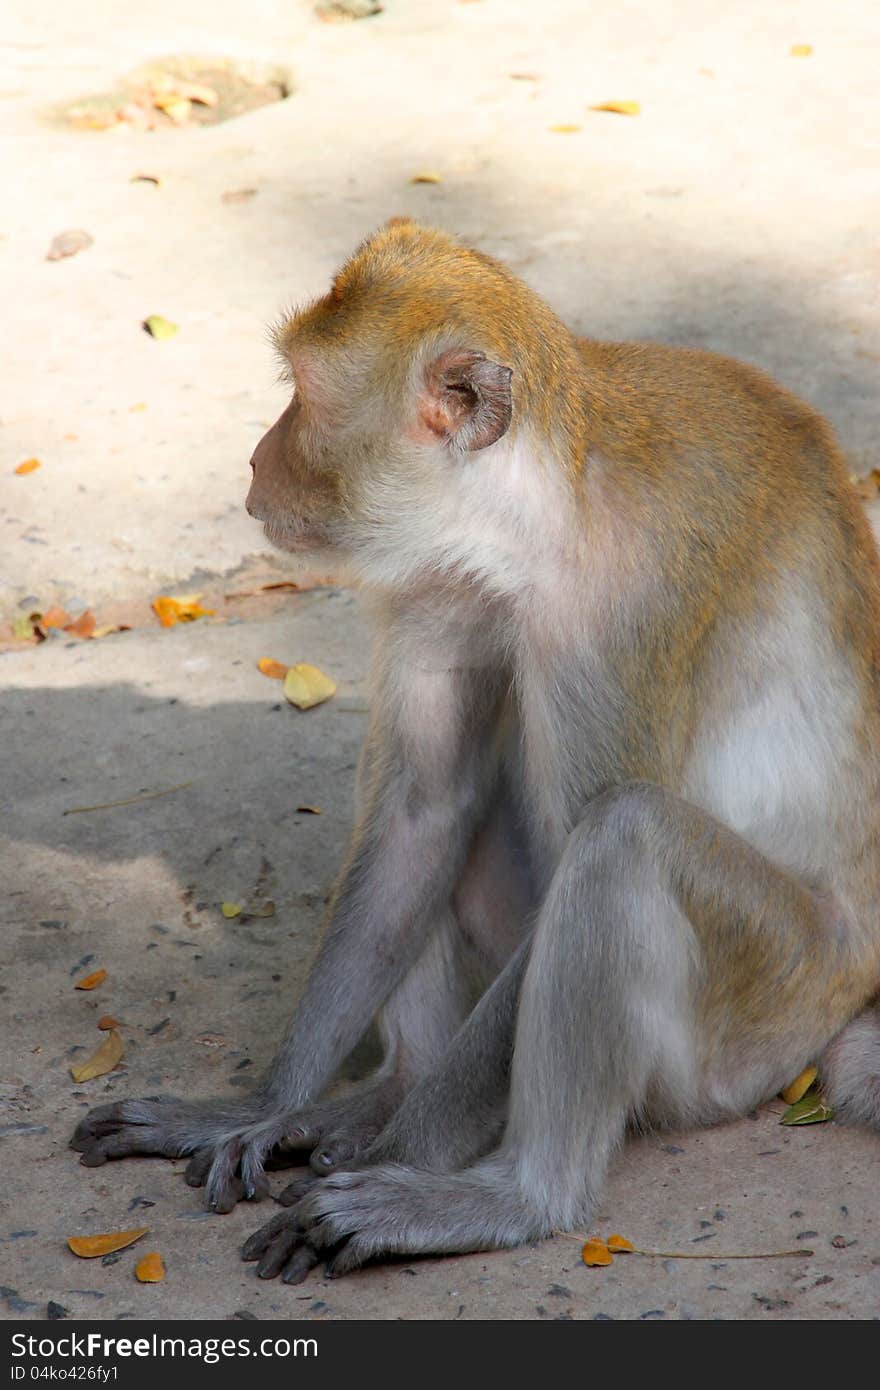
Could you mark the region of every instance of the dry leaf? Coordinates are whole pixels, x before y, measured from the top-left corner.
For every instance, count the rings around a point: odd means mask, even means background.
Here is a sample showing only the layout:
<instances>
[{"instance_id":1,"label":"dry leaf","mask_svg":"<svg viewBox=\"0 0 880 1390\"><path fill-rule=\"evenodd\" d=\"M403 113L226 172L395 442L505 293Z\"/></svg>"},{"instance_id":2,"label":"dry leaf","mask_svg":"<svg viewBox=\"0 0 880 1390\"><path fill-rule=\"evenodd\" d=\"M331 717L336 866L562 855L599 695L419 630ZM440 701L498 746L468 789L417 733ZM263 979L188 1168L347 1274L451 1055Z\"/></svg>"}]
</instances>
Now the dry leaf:
<instances>
[{"instance_id":1,"label":"dry leaf","mask_svg":"<svg viewBox=\"0 0 880 1390\"><path fill-rule=\"evenodd\" d=\"M107 977L107 972L103 967L92 972L75 983L75 988L81 990L89 991L95 988L103 982Z\"/></svg>"},{"instance_id":2,"label":"dry leaf","mask_svg":"<svg viewBox=\"0 0 880 1390\"><path fill-rule=\"evenodd\" d=\"M68 1238L67 1243L73 1253L82 1258L97 1258L124 1249L143 1237L149 1230L148 1226L119 1232L99 1234L91 1236L77 1236Z\"/></svg>"},{"instance_id":3,"label":"dry leaf","mask_svg":"<svg viewBox=\"0 0 880 1390\"><path fill-rule=\"evenodd\" d=\"M97 1027L99 1030L106 1031L117 1028L122 1025L113 1016L107 1015L102 1015L97 1022Z\"/></svg>"},{"instance_id":4,"label":"dry leaf","mask_svg":"<svg viewBox=\"0 0 880 1390\"><path fill-rule=\"evenodd\" d=\"M59 606L53 604L41 617L38 625L45 630L50 628L65 629L72 620L69 614Z\"/></svg>"},{"instance_id":5,"label":"dry leaf","mask_svg":"<svg viewBox=\"0 0 880 1390\"><path fill-rule=\"evenodd\" d=\"M813 47L809 44L793 44L790 49L790 56L797 57L804 57L813 55Z\"/></svg>"},{"instance_id":6,"label":"dry leaf","mask_svg":"<svg viewBox=\"0 0 880 1390\"><path fill-rule=\"evenodd\" d=\"M864 477L851 476L850 480L860 496L866 500L873 500L880 492L880 469L874 468Z\"/></svg>"},{"instance_id":7,"label":"dry leaf","mask_svg":"<svg viewBox=\"0 0 880 1390\"><path fill-rule=\"evenodd\" d=\"M284 680L290 667L271 658L265 657L258 660L257 665L258 670L264 675L272 679L277 679Z\"/></svg>"},{"instance_id":8,"label":"dry leaf","mask_svg":"<svg viewBox=\"0 0 880 1390\"><path fill-rule=\"evenodd\" d=\"M83 639L88 639L94 635L96 628L96 621L93 613L89 610L85 610L77 619L65 625L64 631Z\"/></svg>"},{"instance_id":9,"label":"dry leaf","mask_svg":"<svg viewBox=\"0 0 880 1390\"><path fill-rule=\"evenodd\" d=\"M431 171L421 171L411 177L409 181L412 184L439 184L443 182L441 174Z\"/></svg>"},{"instance_id":10,"label":"dry leaf","mask_svg":"<svg viewBox=\"0 0 880 1390\"><path fill-rule=\"evenodd\" d=\"M335 682L319 669L307 663L298 663L289 669L284 679L283 692L286 699L301 710L307 709L326 701L335 693L337 686Z\"/></svg>"},{"instance_id":11,"label":"dry leaf","mask_svg":"<svg viewBox=\"0 0 880 1390\"><path fill-rule=\"evenodd\" d=\"M636 101L606 101L608 102L592 105L587 109L598 112L607 112L632 116L640 114L640 104Z\"/></svg>"},{"instance_id":12,"label":"dry leaf","mask_svg":"<svg viewBox=\"0 0 880 1390\"><path fill-rule=\"evenodd\" d=\"M509 74L509 76L512 80L521 81L533 82L538 80L538 74L531 72L514 72Z\"/></svg>"},{"instance_id":13,"label":"dry leaf","mask_svg":"<svg viewBox=\"0 0 880 1390\"><path fill-rule=\"evenodd\" d=\"M606 1266L612 1264L612 1255L607 1244L599 1238L591 1238L585 1242L582 1248L582 1259L585 1264L591 1267L598 1266Z\"/></svg>"},{"instance_id":14,"label":"dry leaf","mask_svg":"<svg viewBox=\"0 0 880 1390\"><path fill-rule=\"evenodd\" d=\"M801 1100L815 1080L818 1073L816 1066L809 1066L792 1082L780 1092L781 1099L791 1106Z\"/></svg>"},{"instance_id":15,"label":"dry leaf","mask_svg":"<svg viewBox=\"0 0 880 1390\"><path fill-rule=\"evenodd\" d=\"M15 618L13 622L13 638L16 640L31 640L35 637L34 624L31 618L25 614Z\"/></svg>"},{"instance_id":16,"label":"dry leaf","mask_svg":"<svg viewBox=\"0 0 880 1390\"><path fill-rule=\"evenodd\" d=\"M626 1238L617 1234L612 1234L608 1236L607 1247L610 1252L619 1253L634 1252L636 1247Z\"/></svg>"},{"instance_id":17,"label":"dry leaf","mask_svg":"<svg viewBox=\"0 0 880 1390\"><path fill-rule=\"evenodd\" d=\"M315 8L315 14L321 21L329 23L352 21L369 17L381 13L383 8L380 0L323 0Z\"/></svg>"},{"instance_id":18,"label":"dry leaf","mask_svg":"<svg viewBox=\"0 0 880 1390\"><path fill-rule=\"evenodd\" d=\"M200 594L174 596L162 595L153 600L152 605L163 627L171 627L180 622L193 621L201 617L214 615L214 610L209 610L201 607L198 601L203 596Z\"/></svg>"},{"instance_id":19,"label":"dry leaf","mask_svg":"<svg viewBox=\"0 0 880 1390\"><path fill-rule=\"evenodd\" d=\"M36 458L29 458L21 463L13 470L16 475L25 475L34 472L42 466L41 461Z\"/></svg>"},{"instance_id":20,"label":"dry leaf","mask_svg":"<svg viewBox=\"0 0 880 1390\"><path fill-rule=\"evenodd\" d=\"M550 133L576 133L583 128L578 124L565 124L556 124L549 127Z\"/></svg>"},{"instance_id":21,"label":"dry leaf","mask_svg":"<svg viewBox=\"0 0 880 1390\"><path fill-rule=\"evenodd\" d=\"M143 412L148 409L147 403L143 402L137 402L129 407L129 413Z\"/></svg>"},{"instance_id":22,"label":"dry leaf","mask_svg":"<svg viewBox=\"0 0 880 1390\"><path fill-rule=\"evenodd\" d=\"M221 196L221 202L228 204L237 204L245 202L257 195L258 190L253 187L248 187L239 189L225 191Z\"/></svg>"},{"instance_id":23,"label":"dry leaf","mask_svg":"<svg viewBox=\"0 0 880 1390\"><path fill-rule=\"evenodd\" d=\"M153 105L167 116L176 124L183 124L188 121L191 111L191 103L189 99L173 91L156 93L153 97Z\"/></svg>"},{"instance_id":24,"label":"dry leaf","mask_svg":"<svg viewBox=\"0 0 880 1390\"><path fill-rule=\"evenodd\" d=\"M309 805L301 805L296 807L297 813L302 813L306 814L319 815L323 812L317 807Z\"/></svg>"},{"instance_id":25,"label":"dry leaf","mask_svg":"<svg viewBox=\"0 0 880 1390\"><path fill-rule=\"evenodd\" d=\"M275 915L276 907L275 902L271 900L266 900L261 906L242 910L242 918L268 918Z\"/></svg>"},{"instance_id":26,"label":"dry leaf","mask_svg":"<svg viewBox=\"0 0 880 1390\"><path fill-rule=\"evenodd\" d=\"M135 182L145 182L150 183L157 187L160 186L160 178L150 174L138 173L130 177L130 181Z\"/></svg>"},{"instance_id":27,"label":"dry leaf","mask_svg":"<svg viewBox=\"0 0 880 1390\"><path fill-rule=\"evenodd\" d=\"M150 1252L142 1257L136 1265L135 1274L138 1281L144 1283L154 1283L163 1282L165 1275L165 1270L161 1255L157 1252Z\"/></svg>"},{"instance_id":28,"label":"dry leaf","mask_svg":"<svg viewBox=\"0 0 880 1390\"><path fill-rule=\"evenodd\" d=\"M243 909L241 905L229 902L223 902L221 905L221 912L225 919L233 919L241 915Z\"/></svg>"},{"instance_id":29,"label":"dry leaf","mask_svg":"<svg viewBox=\"0 0 880 1390\"><path fill-rule=\"evenodd\" d=\"M105 1075L114 1069L122 1058L124 1049L120 1034L112 1028L93 1055L85 1062L70 1068L72 1078L75 1082L80 1083Z\"/></svg>"},{"instance_id":30,"label":"dry leaf","mask_svg":"<svg viewBox=\"0 0 880 1390\"><path fill-rule=\"evenodd\" d=\"M825 1122L833 1118L833 1112L816 1088L812 1088L803 1095L801 1099L789 1107L781 1118L780 1123L789 1126L799 1126L809 1124Z\"/></svg>"},{"instance_id":31,"label":"dry leaf","mask_svg":"<svg viewBox=\"0 0 880 1390\"><path fill-rule=\"evenodd\" d=\"M152 315L145 318L142 324L143 329L155 339L160 340L171 338L179 332L178 326L160 315Z\"/></svg>"},{"instance_id":32,"label":"dry leaf","mask_svg":"<svg viewBox=\"0 0 880 1390\"><path fill-rule=\"evenodd\" d=\"M87 232L81 229L71 229L63 232L55 236L46 255L46 260L55 261L70 257L87 248L93 244L93 237Z\"/></svg>"}]
</instances>

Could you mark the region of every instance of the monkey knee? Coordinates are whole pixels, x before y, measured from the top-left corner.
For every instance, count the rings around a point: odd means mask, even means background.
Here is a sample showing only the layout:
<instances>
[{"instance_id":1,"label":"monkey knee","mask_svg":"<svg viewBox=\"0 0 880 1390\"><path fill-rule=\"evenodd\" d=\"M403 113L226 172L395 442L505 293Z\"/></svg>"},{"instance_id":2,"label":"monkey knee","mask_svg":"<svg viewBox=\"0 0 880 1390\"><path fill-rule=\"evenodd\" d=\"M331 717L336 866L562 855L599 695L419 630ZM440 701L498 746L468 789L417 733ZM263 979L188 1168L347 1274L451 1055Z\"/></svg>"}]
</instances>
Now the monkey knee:
<instances>
[{"instance_id":1,"label":"monkey knee","mask_svg":"<svg viewBox=\"0 0 880 1390\"><path fill-rule=\"evenodd\" d=\"M602 872L631 871L639 859L650 858L651 833L670 815L670 795L664 788L647 782L629 782L606 790L587 804L579 821L570 834L561 858L556 878L578 880Z\"/></svg>"}]
</instances>

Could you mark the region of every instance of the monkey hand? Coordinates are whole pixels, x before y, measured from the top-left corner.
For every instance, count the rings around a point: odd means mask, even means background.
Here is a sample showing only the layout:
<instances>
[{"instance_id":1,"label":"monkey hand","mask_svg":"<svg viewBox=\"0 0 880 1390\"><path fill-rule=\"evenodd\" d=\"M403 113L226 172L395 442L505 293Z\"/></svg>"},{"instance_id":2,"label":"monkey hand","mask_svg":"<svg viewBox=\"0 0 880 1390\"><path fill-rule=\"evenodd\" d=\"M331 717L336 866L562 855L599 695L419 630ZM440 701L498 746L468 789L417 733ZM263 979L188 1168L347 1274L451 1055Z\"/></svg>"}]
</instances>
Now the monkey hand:
<instances>
[{"instance_id":1,"label":"monkey hand","mask_svg":"<svg viewBox=\"0 0 880 1390\"><path fill-rule=\"evenodd\" d=\"M93 1108L77 1127L70 1146L81 1153L84 1166L96 1167L112 1159L133 1155L190 1156L185 1178L191 1186L206 1186L208 1207L221 1214L230 1211L240 1199L259 1200L269 1191L264 1162L290 1131L296 1117L259 1094L242 1100L188 1102L170 1097L154 1097L112 1103Z\"/></svg>"}]
</instances>

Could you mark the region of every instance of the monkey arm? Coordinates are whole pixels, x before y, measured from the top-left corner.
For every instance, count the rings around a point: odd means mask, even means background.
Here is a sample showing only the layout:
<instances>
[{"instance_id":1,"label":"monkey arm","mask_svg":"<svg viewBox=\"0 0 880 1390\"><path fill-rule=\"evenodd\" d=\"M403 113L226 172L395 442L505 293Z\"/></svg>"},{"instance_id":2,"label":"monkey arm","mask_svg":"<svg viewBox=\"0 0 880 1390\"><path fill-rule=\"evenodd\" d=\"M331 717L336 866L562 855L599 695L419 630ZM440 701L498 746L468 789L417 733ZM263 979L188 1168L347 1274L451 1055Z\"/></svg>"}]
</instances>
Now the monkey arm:
<instances>
[{"instance_id":1,"label":"monkey arm","mask_svg":"<svg viewBox=\"0 0 880 1390\"><path fill-rule=\"evenodd\" d=\"M470 663L440 668L411 642L392 632L384 634L385 660L376 688L375 715L362 770L361 809L316 959L297 1010L263 1088L250 1098L194 1102L166 1098L126 1101L96 1108L78 1127L73 1141L87 1167L130 1154L194 1155L187 1176L194 1185L207 1184L209 1204L217 1211L229 1210L241 1196L260 1197L265 1191L264 1158L297 1123L297 1112L320 1092L420 954L460 875L475 830L490 797L498 751L493 731L507 678ZM455 643L449 635L449 653L455 658ZM443 637L434 632L440 651Z\"/></svg>"}]
</instances>

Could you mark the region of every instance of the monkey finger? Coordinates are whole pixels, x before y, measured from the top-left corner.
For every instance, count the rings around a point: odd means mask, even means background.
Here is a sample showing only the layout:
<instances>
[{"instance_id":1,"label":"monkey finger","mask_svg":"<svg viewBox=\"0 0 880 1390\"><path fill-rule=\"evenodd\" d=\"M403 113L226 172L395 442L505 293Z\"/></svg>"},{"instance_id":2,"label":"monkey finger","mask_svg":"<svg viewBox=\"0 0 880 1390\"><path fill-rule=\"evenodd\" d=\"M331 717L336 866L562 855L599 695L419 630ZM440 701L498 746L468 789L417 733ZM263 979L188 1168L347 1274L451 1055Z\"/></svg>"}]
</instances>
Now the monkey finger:
<instances>
[{"instance_id":1,"label":"monkey finger","mask_svg":"<svg viewBox=\"0 0 880 1390\"><path fill-rule=\"evenodd\" d=\"M359 1145L355 1140L340 1137L328 1141L312 1153L310 1160L310 1165L318 1175L325 1176L337 1168L344 1166L358 1153Z\"/></svg>"},{"instance_id":2,"label":"monkey finger","mask_svg":"<svg viewBox=\"0 0 880 1390\"><path fill-rule=\"evenodd\" d=\"M341 1245L327 1262L325 1266L324 1274L327 1279L337 1279L360 1268L368 1257L366 1253L360 1250L356 1237L352 1237Z\"/></svg>"},{"instance_id":3,"label":"monkey finger","mask_svg":"<svg viewBox=\"0 0 880 1390\"><path fill-rule=\"evenodd\" d=\"M200 1187L205 1185L213 1161L214 1151L210 1147L196 1151L190 1159L185 1172L185 1180L191 1187Z\"/></svg>"},{"instance_id":4,"label":"monkey finger","mask_svg":"<svg viewBox=\"0 0 880 1390\"><path fill-rule=\"evenodd\" d=\"M83 1166L92 1167L101 1166L109 1160L130 1156L155 1154L160 1151L155 1133L152 1129L126 1126L96 1139L88 1146L82 1144L78 1146L81 1153L80 1162Z\"/></svg>"},{"instance_id":5,"label":"monkey finger","mask_svg":"<svg viewBox=\"0 0 880 1390\"><path fill-rule=\"evenodd\" d=\"M259 1258L278 1235L288 1228L302 1232L299 1223L293 1220L291 1214L285 1211L277 1214L253 1233L246 1241L242 1249L241 1256L244 1261L252 1261Z\"/></svg>"},{"instance_id":6,"label":"monkey finger","mask_svg":"<svg viewBox=\"0 0 880 1390\"><path fill-rule=\"evenodd\" d=\"M290 1259L282 1272L282 1282L289 1285L294 1285L302 1283L310 1272L320 1261L320 1257L309 1245L303 1244L298 1248Z\"/></svg>"},{"instance_id":7,"label":"monkey finger","mask_svg":"<svg viewBox=\"0 0 880 1390\"><path fill-rule=\"evenodd\" d=\"M312 1172L307 1172L286 1186L277 1197L277 1201L283 1206L288 1207L296 1205L320 1180L319 1176Z\"/></svg>"}]
</instances>

